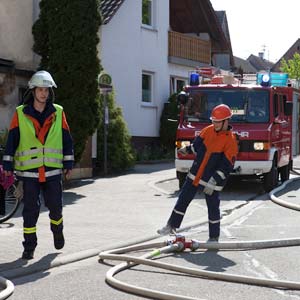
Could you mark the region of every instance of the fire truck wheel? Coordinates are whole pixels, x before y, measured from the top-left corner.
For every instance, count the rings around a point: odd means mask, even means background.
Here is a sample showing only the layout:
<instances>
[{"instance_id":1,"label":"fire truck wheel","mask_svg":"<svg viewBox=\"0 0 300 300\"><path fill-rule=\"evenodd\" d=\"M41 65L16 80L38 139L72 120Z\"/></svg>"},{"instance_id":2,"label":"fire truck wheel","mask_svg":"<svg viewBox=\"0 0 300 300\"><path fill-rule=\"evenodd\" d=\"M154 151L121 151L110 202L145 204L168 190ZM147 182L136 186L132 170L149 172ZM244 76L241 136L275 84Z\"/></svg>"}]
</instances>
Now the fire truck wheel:
<instances>
[{"instance_id":1,"label":"fire truck wheel","mask_svg":"<svg viewBox=\"0 0 300 300\"><path fill-rule=\"evenodd\" d=\"M278 185L278 180L279 174L276 159L274 158L273 162L272 167L269 173L266 173L263 178L263 183L264 189L266 192L270 192L273 189Z\"/></svg>"},{"instance_id":2,"label":"fire truck wheel","mask_svg":"<svg viewBox=\"0 0 300 300\"><path fill-rule=\"evenodd\" d=\"M279 169L280 177L282 184L283 182L288 180L290 176L290 168L291 170L290 165L291 165L289 162L289 164L280 168Z\"/></svg>"}]
</instances>

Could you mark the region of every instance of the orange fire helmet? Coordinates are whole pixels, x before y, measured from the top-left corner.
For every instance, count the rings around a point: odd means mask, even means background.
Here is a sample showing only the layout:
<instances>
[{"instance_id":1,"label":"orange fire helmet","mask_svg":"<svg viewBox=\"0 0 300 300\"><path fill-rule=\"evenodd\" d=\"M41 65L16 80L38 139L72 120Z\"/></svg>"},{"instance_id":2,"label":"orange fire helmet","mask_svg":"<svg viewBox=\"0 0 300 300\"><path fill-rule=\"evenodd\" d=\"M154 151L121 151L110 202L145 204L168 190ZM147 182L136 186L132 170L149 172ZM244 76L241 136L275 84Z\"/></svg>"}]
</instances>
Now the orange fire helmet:
<instances>
[{"instance_id":1,"label":"orange fire helmet","mask_svg":"<svg viewBox=\"0 0 300 300\"><path fill-rule=\"evenodd\" d=\"M213 121L222 121L231 118L232 114L232 112L228 105L222 104L219 105L213 108L210 119Z\"/></svg>"}]
</instances>

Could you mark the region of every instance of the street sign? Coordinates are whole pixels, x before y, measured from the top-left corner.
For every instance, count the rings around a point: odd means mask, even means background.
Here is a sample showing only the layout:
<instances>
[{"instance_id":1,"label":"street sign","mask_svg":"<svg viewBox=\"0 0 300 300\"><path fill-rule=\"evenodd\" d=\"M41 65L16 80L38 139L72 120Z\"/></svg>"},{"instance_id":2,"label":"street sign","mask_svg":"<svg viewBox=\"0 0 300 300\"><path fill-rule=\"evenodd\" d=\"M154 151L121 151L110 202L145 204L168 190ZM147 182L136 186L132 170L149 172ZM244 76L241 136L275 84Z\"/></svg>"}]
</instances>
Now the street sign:
<instances>
[{"instance_id":1,"label":"street sign","mask_svg":"<svg viewBox=\"0 0 300 300\"><path fill-rule=\"evenodd\" d=\"M110 75L104 72L101 72L98 78L98 82L101 93L108 93L112 91L112 79Z\"/></svg>"},{"instance_id":2,"label":"street sign","mask_svg":"<svg viewBox=\"0 0 300 300\"><path fill-rule=\"evenodd\" d=\"M100 92L101 94L105 94L105 95L112 92L112 86L111 88L107 88L107 86L103 87L100 86Z\"/></svg>"}]
</instances>

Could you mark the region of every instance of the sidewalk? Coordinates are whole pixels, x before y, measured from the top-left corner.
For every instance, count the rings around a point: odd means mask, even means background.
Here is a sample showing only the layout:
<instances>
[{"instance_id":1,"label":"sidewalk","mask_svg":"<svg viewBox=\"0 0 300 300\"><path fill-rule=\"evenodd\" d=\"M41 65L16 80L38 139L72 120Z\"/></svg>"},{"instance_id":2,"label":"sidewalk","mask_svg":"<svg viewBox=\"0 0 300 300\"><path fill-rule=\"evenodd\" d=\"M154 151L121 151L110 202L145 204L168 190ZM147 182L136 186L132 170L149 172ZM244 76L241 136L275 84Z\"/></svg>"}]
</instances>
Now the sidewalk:
<instances>
[{"instance_id":1,"label":"sidewalk","mask_svg":"<svg viewBox=\"0 0 300 300\"><path fill-rule=\"evenodd\" d=\"M1 254L0 259L0 276L11 278L45 269L54 266L96 255L102 250L121 247L159 237L156 233L157 226L161 224L169 213L170 208L176 199L153 188L154 182L175 177L174 163L164 163L151 165L137 165L132 172L126 175L102 178L97 178L73 181L68 184L69 188L64 191L64 231L66 242L65 247L59 251L54 248L52 235L49 222L48 211L43 204L37 226L38 243L33 260L27 261L20 259L23 249L22 245L23 235L22 206L13 218L0 225ZM139 199L142 194L144 199Z\"/></svg>"}]
</instances>

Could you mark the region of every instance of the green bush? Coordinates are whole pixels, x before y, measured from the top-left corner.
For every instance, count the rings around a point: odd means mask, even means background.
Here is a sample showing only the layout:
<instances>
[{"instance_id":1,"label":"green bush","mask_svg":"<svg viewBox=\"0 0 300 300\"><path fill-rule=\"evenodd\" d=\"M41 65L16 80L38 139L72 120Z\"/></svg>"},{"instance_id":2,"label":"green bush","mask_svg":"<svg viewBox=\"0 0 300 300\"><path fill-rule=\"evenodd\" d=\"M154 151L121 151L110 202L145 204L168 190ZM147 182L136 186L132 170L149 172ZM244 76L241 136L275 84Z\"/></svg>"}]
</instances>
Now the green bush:
<instances>
[{"instance_id":1,"label":"green bush","mask_svg":"<svg viewBox=\"0 0 300 300\"><path fill-rule=\"evenodd\" d=\"M293 58L287 61L283 58L281 61L280 71L284 72L288 73L289 77L289 78L294 79L298 82L299 85L300 81L300 54L296 52L295 54L294 52Z\"/></svg>"},{"instance_id":2,"label":"green bush","mask_svg":"<svg viewBox=\"0 0 300 300\"><path fill-rule=\"evenodd\" d=\"M107 170L110 174L115 171L121 171L131 168L135 163L135 157L133 149L131 143L131 137L129 134L127 126L122 115L122 111L120 107L116 107L114 100L114 95L112 92L107 98L107 103L109 111L109 119L107 141ZM104 167L104 124L103 120L104 110L104 97L105 96L101 95L101 121L99 124L97 134L97 159L96 163L98 171L103 171Z\"/></svg>"},{"instance_id":3,"label":"green bush","mask_svg":"<svg viewBox=\"0 0 300 300\"><path fill-rule=\"evenodd\" d=\"M160 120L160 140L161 146L164 150L165 151L169 152L170 150L174 150L175 146L176 136L176 132L178 125L178 117L179 111L177 101L177 94L172 94L169 98L167 102L165 103Z\"/></svg>"}]
</instances>

